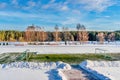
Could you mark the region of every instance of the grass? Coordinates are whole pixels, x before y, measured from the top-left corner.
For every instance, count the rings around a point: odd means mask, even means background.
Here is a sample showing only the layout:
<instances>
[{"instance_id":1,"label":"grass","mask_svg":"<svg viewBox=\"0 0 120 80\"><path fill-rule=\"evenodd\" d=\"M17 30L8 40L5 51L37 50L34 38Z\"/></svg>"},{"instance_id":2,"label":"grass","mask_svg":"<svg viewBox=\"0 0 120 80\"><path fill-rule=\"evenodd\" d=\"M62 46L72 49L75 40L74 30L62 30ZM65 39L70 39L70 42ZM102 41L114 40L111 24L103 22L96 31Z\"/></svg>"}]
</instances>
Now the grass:
<instances>
[{"instance_id":1,"label":"grass","mask_svg":"<svg viewBox=\"0 0 120 80\"><path fill-rule=\"evenodd\" d=\"M85 60L109 60L107 61L112 60L120 60L120 54L119 53L117 54L35 54L29 53L29 57L26 61L26 59L22 60L19 61L24 61L39 62L52 62L61 61L72 64L74 63L75 64L79 63ZM0 57L0 63L6 63L15 61L15 59L14 61L15 57L20 55L20 53L16 54L17 53L12 53L6 54L8 53L4 54L1 54ZM1 59L2 56L6 56L2 58Z\"/></svg>"},{"instance_id":2,"label":"grass","mask_svg":"<svg viewBox=\"0 0 120 80\"><path fill-rule=\"evenodd\" d=\"M110 58L105 58L105 56L100 54L40 54L36 55L30 56L32 57L28 60L31 61L35 61L42 62L40 61L45 62L50 62L53 61L51 62L61 61L69 63L79 63L85 60L112 60L111 56Z\"/></svg>"}]
</instances>

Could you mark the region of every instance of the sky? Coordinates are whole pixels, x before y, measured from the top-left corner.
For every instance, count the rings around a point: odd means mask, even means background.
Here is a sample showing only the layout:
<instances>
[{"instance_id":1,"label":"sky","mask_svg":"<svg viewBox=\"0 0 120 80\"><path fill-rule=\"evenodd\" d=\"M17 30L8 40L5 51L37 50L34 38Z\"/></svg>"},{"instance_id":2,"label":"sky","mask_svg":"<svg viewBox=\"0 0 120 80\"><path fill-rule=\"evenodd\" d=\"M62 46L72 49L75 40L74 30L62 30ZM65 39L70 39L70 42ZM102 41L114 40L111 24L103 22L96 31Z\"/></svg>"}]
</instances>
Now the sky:
<instances>
[{"instance_id":1,"label":"sky","mask_svg":"<svg viewBox=\"0 0 120 80\"><path fill-rule=\"evenodd\" d=\"M61 30L64 25L64 27L68 27L71 30L75 30L78 23L85 25L85 26L87 29L88 30L120 30L120 0L0 0L0 30L19 30L23 31L24 30L29 26L33 24L36 26L44 27L46 31L47 30L54 30L55 25L59 25L58 26Z\"/></svg>"}]
</instances>

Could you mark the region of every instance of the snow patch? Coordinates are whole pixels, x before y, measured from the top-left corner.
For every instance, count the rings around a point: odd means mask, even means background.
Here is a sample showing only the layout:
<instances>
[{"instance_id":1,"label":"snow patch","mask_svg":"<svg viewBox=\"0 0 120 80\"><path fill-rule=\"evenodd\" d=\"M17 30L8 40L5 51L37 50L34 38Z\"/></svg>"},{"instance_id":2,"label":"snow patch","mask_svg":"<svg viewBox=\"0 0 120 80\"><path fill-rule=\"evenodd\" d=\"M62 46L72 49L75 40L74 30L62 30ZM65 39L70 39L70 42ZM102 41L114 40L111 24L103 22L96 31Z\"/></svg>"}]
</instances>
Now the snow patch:
<instances>
[{"instance_id":1,"label":"snow patch","mask_svg":"<svg viewBox=\"0 0 120 80\"><path fill-rule=\"evenodd\" d=\"M86 70L86 71L91 73L92 74L96 77L103 80L103 79L106 80L120 80L120 77L118 75L120 72L119 68L120 70L120 61L93 61L87 60L85 61L84 61L80 64L79 64L82 69Z\"/></svg>"},{"instance_id":2,"label":"snow patch","mask_svg":"<svg viewBox=\"0 0 120 80\"><path fill-rule=\"evenodd\" d=\"M62 62L55 62L57 63L53 62L49 62L39 63L35 62L37 63L33 62L15 62L7 64L2 64L0 65L2 69L3 68L7 68L5 69L10 68L23 68L36 69L58 69L56 68L61 69L66 69L71 68L70 65Z\"/></svg>"},{"instance_id":3,"label":"snow patch","mask_svg":"<svg viewBox=\"0 0 120 80\"><path fill-rule=\"evenodd\" d=\"M8 78L7 77L11 77L9 79L10 80L32 80L36 79L34 80L39 80L40 77L41 79L42 80L65 80L65 78L61 71L61 70L66 69L71 69L71 66L69 64L65 63L64 63L60 61L61 62L46 62L42 63L32 62L15 62L7 64L0 64L0 76L1 80L8 80ZM24 79L21 77L25 76ZM33 75L35 76L33 78L32 74ZM7 76L6 78L6 74ZM31 76L29 76L30 74Z\"/></svg>"}]
</instances>

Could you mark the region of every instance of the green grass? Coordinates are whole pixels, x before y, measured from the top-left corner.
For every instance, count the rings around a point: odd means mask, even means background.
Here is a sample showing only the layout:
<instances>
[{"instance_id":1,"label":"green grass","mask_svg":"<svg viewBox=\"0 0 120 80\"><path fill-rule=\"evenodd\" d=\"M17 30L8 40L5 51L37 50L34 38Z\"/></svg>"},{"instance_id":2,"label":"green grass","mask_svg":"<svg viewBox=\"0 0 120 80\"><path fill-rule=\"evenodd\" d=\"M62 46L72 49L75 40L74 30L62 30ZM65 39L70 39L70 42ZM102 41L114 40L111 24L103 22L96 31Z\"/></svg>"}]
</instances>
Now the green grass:
<instances>
[{"instance_id":1,"label":"green grass","mask_svg":"<svg viewBox=\"0 0 120 80\"><path fill-rule=\"evenodd\" d=\"M37 54L39 55L34 55L28 60L31 61L35 61L42 62L40 61L45 62L50 62L53 61L51 62L61 61L69 63L79 63L85 60L109 60L105 58L104 55L96 54L98 55L94 54Z\"/></svg>"},{"instance_id":2,"label":"green grass","mask_svg":"<svg viewBox=\"0 0 120 80\"><path fill-rule=\"evenodd\" d=\"M72 64L74 63L75 64L79 63L85 60L120 60L120 54L35 54L29 53L29 57L26 61L26 59L22 60L24 61L39 62L52 62L61 61ZM4 58L0 59L0 63L13 62L14 60L15 59L11 59L14 57L20 55L20 52L19 54L13 53L9 53L9 55ZM1 54L4 55L6 54Z\"/></svg>"}]
</instances>

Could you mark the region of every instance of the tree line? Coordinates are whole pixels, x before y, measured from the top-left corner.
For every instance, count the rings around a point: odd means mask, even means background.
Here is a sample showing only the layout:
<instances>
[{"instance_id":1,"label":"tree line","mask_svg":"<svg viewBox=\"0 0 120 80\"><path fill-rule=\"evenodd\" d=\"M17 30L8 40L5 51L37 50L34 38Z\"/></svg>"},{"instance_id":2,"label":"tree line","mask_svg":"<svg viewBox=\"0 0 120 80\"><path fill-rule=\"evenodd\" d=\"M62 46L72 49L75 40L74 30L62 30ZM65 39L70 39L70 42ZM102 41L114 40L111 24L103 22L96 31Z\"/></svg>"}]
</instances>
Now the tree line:
<instances>
[{"instance_id":1,"label":"tree line","mask_svg":"<svg viewBox=\"0 0 120 80\"><path fill-rule=\"evenodd\" d=\"M116 41L120 40L120 31L115 31L111 32L105 31L87 31L85 26L80 24L77 24L76 29L76 31L69 31L69 28L67 27L63 27L61 32L60 30L59 32L59 27L57 25L54 27L54 31L53 32L47 31L45 31L43 27L33 26L35 25L29 26L28 27L25 31L24 31L6 30L8 31L0 31L0 41L9 41L16 42L14 41L27 42L25 41L29 42L40 41L38 42L53 41L66 41L64 42L69 41L81 41L79 42L83 43L87 41L100 41L98 42L103 43L105 41L111 42L112 41Z\"/></svg>"}]
</instances>

